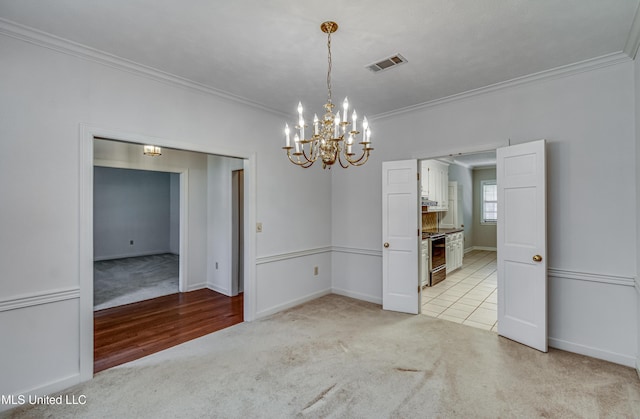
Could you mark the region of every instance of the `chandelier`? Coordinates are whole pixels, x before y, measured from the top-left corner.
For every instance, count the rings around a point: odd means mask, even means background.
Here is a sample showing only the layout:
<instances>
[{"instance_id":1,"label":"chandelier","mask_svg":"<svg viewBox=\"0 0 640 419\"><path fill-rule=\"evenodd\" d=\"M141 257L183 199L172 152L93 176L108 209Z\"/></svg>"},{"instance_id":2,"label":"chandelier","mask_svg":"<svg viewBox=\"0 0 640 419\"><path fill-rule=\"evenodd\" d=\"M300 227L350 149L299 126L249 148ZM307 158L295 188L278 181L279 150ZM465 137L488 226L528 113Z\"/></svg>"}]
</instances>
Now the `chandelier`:
<instances>
[{"instance_id":1,"label":"chandelier","mask_svg":"<svg viewBox=\"0 0 640 419\"><path fill-rule=\"evenodd\" d=\"M152 145L144 145L143 148L143 153L144 155L153 157L160 156L162 153L161 147L156 146Z\"/></svg>"},{"instance_id":2,"label":"chandelier","mask_svg":"<svg viewBox=\"0 0 640 419\"><path fill-rule=\"evenodd\" d=\"M321 24L321 30L327 34L328 62L327 83L328 97L327 102L324 106L325 112L321 120L314 114L312 133L309 138L305 138L305 130L308 126L305 121L301 101L298 105L298 123L295 127L296 130L292 146L291 141L291 131L288 124L285 124L285 149L288 158L293 164L307 168L319 159L322 161L323 169L330 168L337 161L343 169L351 166L361 166L366 163L372 150L371 143L371 133L366 116L362 121L362 136L356 137L361 132L357 130L357 114L354 109L351 115L351 122L349 122L349 103L347 97L343 100L342 116L339 109L334 115L333 110L335 106L332 102L331 77L332 62L331 51L331 34L337 31L338 27L337 23L328 21ZM363 147L361 151L357 156L354 150L356 142Z\"/></svg>"}]
</instances>

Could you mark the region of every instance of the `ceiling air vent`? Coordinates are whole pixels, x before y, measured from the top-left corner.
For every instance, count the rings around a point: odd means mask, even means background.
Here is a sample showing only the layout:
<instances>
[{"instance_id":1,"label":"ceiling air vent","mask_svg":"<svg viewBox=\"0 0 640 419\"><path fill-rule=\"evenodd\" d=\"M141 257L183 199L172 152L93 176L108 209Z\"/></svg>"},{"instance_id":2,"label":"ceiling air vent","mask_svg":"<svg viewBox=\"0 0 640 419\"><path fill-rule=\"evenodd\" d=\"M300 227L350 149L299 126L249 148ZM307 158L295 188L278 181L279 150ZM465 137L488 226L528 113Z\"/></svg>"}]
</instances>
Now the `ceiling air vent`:
<instances>
[{"instance_id":1,"label":"ceiling air vent","mask_svg":"<svg viewBox=\"0 0 640 419\"><path fill-rule=\"evenodd\" d=\"M399 65L408 62L401 54L396 54L392 56L384 59L372 64L366 66L366 68L373 72L378 72L392 68Z\"/></svg>"}]
</instances>

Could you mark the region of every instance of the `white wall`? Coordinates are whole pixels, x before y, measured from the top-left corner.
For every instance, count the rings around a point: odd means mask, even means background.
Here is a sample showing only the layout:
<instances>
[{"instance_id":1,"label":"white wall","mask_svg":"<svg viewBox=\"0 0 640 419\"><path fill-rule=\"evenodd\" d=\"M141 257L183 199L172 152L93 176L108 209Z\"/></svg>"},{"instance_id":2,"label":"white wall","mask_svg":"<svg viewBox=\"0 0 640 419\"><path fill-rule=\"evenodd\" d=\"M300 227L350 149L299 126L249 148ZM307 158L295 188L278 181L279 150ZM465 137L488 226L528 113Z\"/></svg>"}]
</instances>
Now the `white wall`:
<instances>
[{"instance_id":1,"label":"white wall","mask_svg":"<svg viewBox=\"0 0 640 419\"><path fill-rule=\"evenodd\" d=\"M226 295L232 296L232 205L231 192L232 184L231 179L233 170L243 169L243 160L239 159L220 156L207 156L208 208L207 214L208 220L208 267L207 284L209 288Z\"/></svg>"},{"instance_id":2,"label":"white wall","mask_svg":"<svg viewBox=\"0 0 640 419\"><path fill-rule=\"evenodd\" d=\"M102 167L94 167L94 260L102 260L165 253L169 253L170 197L169 173Z\"/></svg>"},{"instance_id":3,"label":"white wall","mask_svg":"<svg viewBox=\"0 0 640 419\"><path fill-rule=\"evenodd\" d=\"M548 219L549 289L549 333L551 345L630 365L635 364L637 343L637 321L633 279L636 275L636 236L635 157L633 63L627 61L598 68L507 87L372 121L375 151L370 162L359 169L334 172L332 181L333 245L339 248L347 248L352 252L334 251L334 258L350 268L350 278L334 270L333 286L352 294L365 294L372 300L381 299L382 282L379 264L371 261L372 256L356 254L359 248L381 253L381 161L441 156L459 152L487 150L502 146L543 138L548 139Z\"/></svg>"},{"instance_id":4,"label":"white wall","mask_svg":"<svg viewBox=\"0 0 640 419\"><path fill-rule=\"evenodd\" d=\"M82 312L88 305L81 297L81 283L88 281L80 276L81 207L79 192L84 185L81 125L157 139L159 144L177 144L184 149L236 156L252 156L255 160L255 211L249 214L263 223L264 229L249 246L255 249L256 258L275 257L267 269L252 269L256 276L253 299L262 312L293 305L330 287L330 259L317 252L331 245L331 223L330 174L317 167L303 170L288 163L281 149L281 135L285 118L241 102L213 95L182 81L172 81L168 78L81 48L54 41L22 29L14 37L10 23L1 23L3 32L0 36L0 139L0 189L4 193L0 210L0 326L3 341L11 345L0 345L0 372L0 393L5 395L59 390L80 380L81 354L88 352L78 334ZM203 214L189 214L189 240L201 241L202 246L190 246L190 257L202 262L190 267L189 273L206 282L206 226L192 220L207 217L203 209ZM295 260L295 268L309 270L318 263L326 277L310 280L291 273L290 260ZM189 171L190 186L197 176ZM38 325L55 324L44 331ZM297 255L292 252L310 250L307 254ZM206 181L206 165L200 176ZM296 117L294 103L291 118ZM201 195L206 200L207 194L205 189Z\"/></svg>"}]
</instances>

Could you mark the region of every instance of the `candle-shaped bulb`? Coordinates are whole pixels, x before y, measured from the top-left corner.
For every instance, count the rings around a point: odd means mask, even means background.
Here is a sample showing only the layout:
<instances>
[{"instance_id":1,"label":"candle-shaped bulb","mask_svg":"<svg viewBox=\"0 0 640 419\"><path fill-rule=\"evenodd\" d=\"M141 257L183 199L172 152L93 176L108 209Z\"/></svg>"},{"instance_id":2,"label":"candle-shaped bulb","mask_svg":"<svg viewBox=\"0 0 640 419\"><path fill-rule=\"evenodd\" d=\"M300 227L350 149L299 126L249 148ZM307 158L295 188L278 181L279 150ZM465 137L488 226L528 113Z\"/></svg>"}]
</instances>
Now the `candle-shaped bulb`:
<instances>
[{"instance_id":1,"label":"candle-shaped bulb","mask_svg":"<svg viewBox=\"0 0 640 419\"><path fill-rule=\"evenodd\" d=\"M300 139L297 133L294 138L295 147L296 153L299 153L300 151Z\"/></svg>"},{"instance_id":2,"label":"candle-shaped bulb","mask_svg":"<svg viewBox=\"0 0 640 419\"><path fill-rule=\"evenodd\" d=\"M352 114L352 131L357 131L357 123L356 125L357 118L357 114L355 110L355 108Z\"/></svg>"},{"instance_id":3,"label":"candle-shaped bulb","mask_svg":"<svg viewBox=\"0 0 640 419\"><path fill-rule=\"evenodd\" d=\"M338 138L339 136L339 129L341 121L340 118L340 114L339 110L336 114L334 122L335 122L334 134L334 138Z\"/></svg>"},{"instance_id":4,"label":"candle-shaped bulb","mask_svg":"<svg viewBox=\"0 0 640 419\"><path fill-rule=\"evenodd\" d=\"M319 120L317 116L317 114L314 114L313 124L314 128L314 135L318 135L319 133Z\"/></svg>"},{"instance_id":5,"label":"candle-shaped bulb","mask_svg":"<svg viewBox=\"0 0 640 419\"><path fill-rule=\"evenodd\" d=\"M343 120L346 121L348 120L347 115L348 110L349 106L348 99L346 96L343 102Z\"/></svg>"},{"instance_id":6,"label":"candle-shaped bulb","mask_svg":"<svg viewBox=\"0 0 640 419\"><path fill-rule=\"evenodd\" d=\"M289 124L285 124L285 131L284 129L285 135L285 145L286 147L290 147L290 129L288 125Z\"/></svg>"},{"instance_id":7,"label":"candle-shaped bulb","mask_svg":"<svg viewBox=\"0 0 640 419\"><path fill-rule=\"evenodd\" d=\"M303 109L301 102L299 102L297 109L299 115L302 115Z\"/></svg>"},{"instance_id":8,"label":"candle-shaped bulb","mask_svg":"<svg viewBox=\"0 0 640 419\"><path fill-rule=\"evenodd\" d=\"M367 147L367 148L371 148L371 130L368 128L366 132L367 136L367 143L369 143Z\"/></svg>"},{"instance_id":9,"label":"candle-shaped bulb","mask_svg":"<svg viewBox=\"0 0 640 419\"><path fill-rule=\"evenodd\" d=\"M367 141L368 119L367 121L366 115L363 119L362 126L363 124L363 142L366 143Z\"/></svg>"}]
</instances>

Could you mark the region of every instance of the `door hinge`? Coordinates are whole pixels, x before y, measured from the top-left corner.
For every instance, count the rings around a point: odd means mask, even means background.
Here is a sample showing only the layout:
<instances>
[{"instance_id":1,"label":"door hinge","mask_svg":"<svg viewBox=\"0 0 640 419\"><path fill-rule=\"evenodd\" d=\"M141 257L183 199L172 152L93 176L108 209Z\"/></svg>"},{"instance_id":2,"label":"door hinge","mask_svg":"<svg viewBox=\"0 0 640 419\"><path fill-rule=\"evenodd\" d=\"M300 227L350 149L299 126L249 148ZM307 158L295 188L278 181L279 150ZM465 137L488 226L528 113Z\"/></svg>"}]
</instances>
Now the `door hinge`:
<instances>
[{"instance_id":1,"label":"door hinge","mask_svg":"<svg viewBox=\"0 0 640 419\"><path fill-rule=\"evenodd\" d=\"M417 229L417 236L420 237L420 229Z\"/></svg>"},{"instance_id":2,"label":"door hinge","mask_svg":"<svg viewBox=\"0 0 640 419\"><path fill-rule=\"evenodd\" d=\"M417 179L419 182L420 178L420 174L418 171L417 175Z\"/></svg>"}]
</instances>

